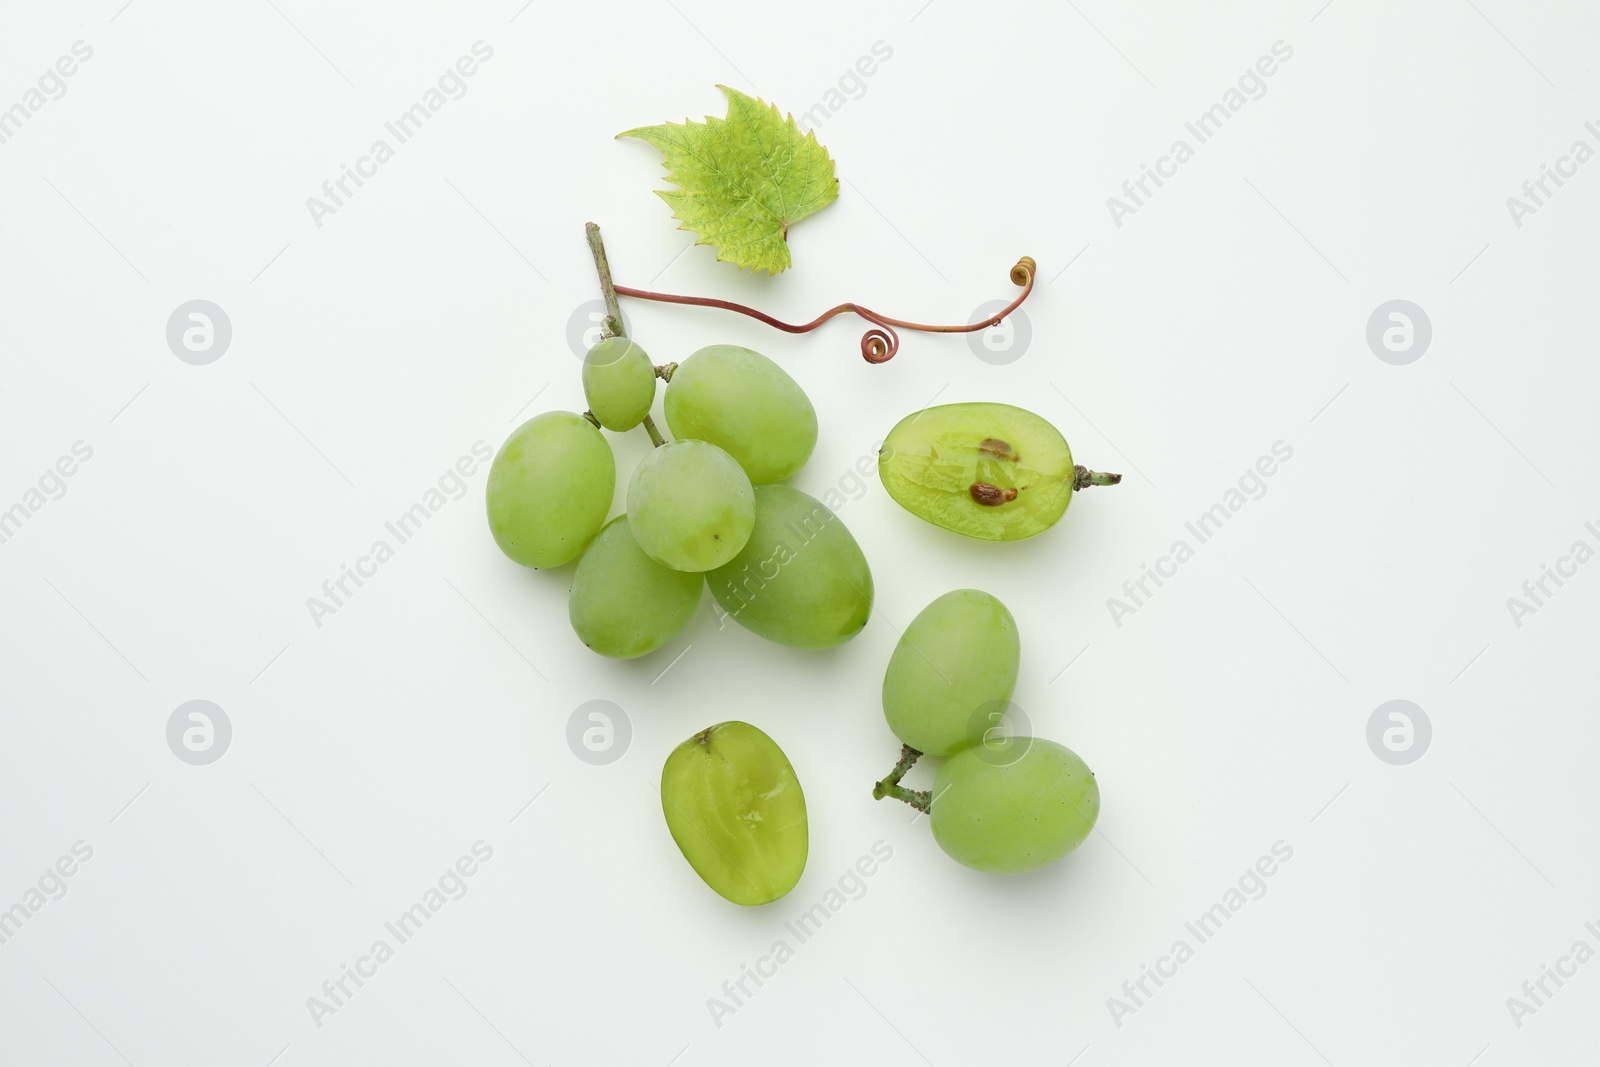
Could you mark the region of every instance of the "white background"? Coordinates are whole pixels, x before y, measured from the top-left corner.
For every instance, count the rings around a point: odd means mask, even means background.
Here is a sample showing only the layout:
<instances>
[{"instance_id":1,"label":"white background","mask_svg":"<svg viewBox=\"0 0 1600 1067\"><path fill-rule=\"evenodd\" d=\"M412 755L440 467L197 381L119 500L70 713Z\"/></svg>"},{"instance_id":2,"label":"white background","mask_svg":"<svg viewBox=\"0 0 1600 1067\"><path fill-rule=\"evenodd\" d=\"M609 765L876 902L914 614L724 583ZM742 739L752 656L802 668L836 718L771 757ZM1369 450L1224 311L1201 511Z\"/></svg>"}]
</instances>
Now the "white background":
<instances>
[{"instance_id":1,"label":"white background","mask_svg":"<svg viewBox=\"0 0 1600 1067\"><path fill-rule=\"evenodd\" d=\"M94 55L0 152L0 509L14 505L80 439L94 455L0 550L1 909L18 902L77 840L94 855L0 950L0 1060L7 1064L968 1064L1554 1064L1593 1058L1600 963L1587 963L1518 1027L1506 1002L1600 923L1595 642L1600 566L1585 566L1518 627L1506 605L1596 521L1594 297L1600 164L1590 164L1518 228L1505 203L1599 119L1592 5L1474 0L1078 4L810 3L769 15L721 0L534 4L110 0L10 7L0 39L0 108L13 104L79 39ZM817 496L839 484L898 419L935 399L1019 402L1059 425L1084 463L1128 477L1081 497L1058 527L1023 544L965 541L902 512L872 478L840 512L875 567L877 611L857 640L822 654L777 647L702 613L676 641L641 662L606 662L581 647L565 621L569 570L527 572L499 555L482 518L483 471L320 628L306 605L480 439L491 449L536 410L584 406L567 320L598 291L581 228L599 221L620 283L739 299L794 320L851 299L900 317L955 322L1015 290L1005 275L1021 253L1039 260L1029 348L1004 366L977 359L965 339L908 334L891 364L864 364L853 319L795 338L719 312L626 302L635 337L661 362L713 342L745 343L777 359L811 395L823 432L796 486ZM1057 867L1005 880L956 866L907 807L869 799L899 747L880 717L878 684L899 630L939 592L984 587L1012 607L1025 643L1017 698L1038 733L1071 745L1096 770L1104 796L1099 832ZM818 129L843 179L839 201L791 232L795 269L771 280L721 265L668 217L658 152L616 131L723 111L719 81L805 112L880 41L893 52ZM768 908L740 911L699 883L667 836L653 784L673 744L730 717L759 724L791 755L809 799L812 853L797 889ZM468 886L319 1028L306 1003L480 839L495 850ZM319 228L305 205L480 39L494 55L426 127ZM1294 55L1193 159L1119 228L1106 204L1280 40ZM1107 605L1280 440L1294 458L1119 627ZM1107 1005L1280 840L1294 857L1132 1016ZM707 1006L880 840L894 856L720 1027ZM582 763L565 742L569 715L588 700L612 700L631 720L632 746L610 766ZM187 699L216 701L234 727L223 759L191 767L167 748L167 718ZM222 359L194 367L167 349L167 317L195 297L217 302L234 326ZM1365 341L1373 309L1398 297L1426 309L1434 340L1412 365L1380 362ZM1392 767L1367 747L1367 719L1391 698L1418 703L1434 727L1423 759ZM623 483L647 440L613 436Z\"/></svg>"}]
</instances>

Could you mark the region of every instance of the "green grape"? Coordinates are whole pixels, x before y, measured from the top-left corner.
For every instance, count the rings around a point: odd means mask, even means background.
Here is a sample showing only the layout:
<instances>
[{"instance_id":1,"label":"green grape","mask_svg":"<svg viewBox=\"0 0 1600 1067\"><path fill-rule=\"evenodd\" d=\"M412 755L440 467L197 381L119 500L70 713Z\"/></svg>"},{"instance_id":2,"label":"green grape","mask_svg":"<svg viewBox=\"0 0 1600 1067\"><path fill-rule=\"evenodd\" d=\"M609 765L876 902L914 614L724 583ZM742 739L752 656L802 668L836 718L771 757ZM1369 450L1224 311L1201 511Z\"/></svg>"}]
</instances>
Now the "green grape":
<instances>
[{"instance_id":1,"label":"green grape","mask_svg":"<svg viewBox=\"0 0 1600 1067\"><path fill-rule=\"evenodd\" d=\"M515 429L494 457L487 480L486 499L489 526L498 545L509 558L526 566L541 568L560 566L576 557L600 529L609 510L615 486L615 462L609 443L589 421L572 412L554 411L538 415Z\"/></svg>"},{"instance_id":2,"label":"green grape","mask_svg":"<svg viewBox=\"0 0 1600 1067\"><path fill-rule=\"evenodd\" d=\"M664 765L660 788L664 815L672 837L695 872L718 894L739 905L761 905L782 897L799 881L808 854L808 823L804 796L789 759L768 735L748 723L729 720L702 731L675 748Z\"/></svg>"},{"instance_id":3,"label":"green grape","mask_svg":"<svg viewBox=\"0 0 1600 1067\"><path fill-rule=\"evenodd\" d=\"M1066 512L1074 491L1087 485L1116 485L1121 476L1101 474L1076 466L1066 441L1051 423L1024 409L997 403L960 403L929 408L906 417L893 428L880 450L879 469L884 488L902 507L931 523L977 539L1010 541L1029 537L1048 529Z\"/></svg>"},{"instance_id":4,"label":"green grape","mask_svg":"<svg viewBox=\"0 0 1600 1067\"><path fill-rule=\"evenodd\" d=\"M993 595L974 589L961 589L939 596L919 613L903 633L891 657L883 682L882 699L885 717L897 738L918 751L936 756L948 756L980 739L992 724L984 712L1005 707L1013 692L1018 675L1020 652L1018 629L1010 612Z\"/></svg>"},{"instance_id":5,"label":"green grape","mask_svg":"<svg viewBox=\"0 0 1600 1067\"><path fill-rule=\"evenodd\" d=\"M865 557L844 523L819 501L786 485L756 485L754 528L743 550L728 563L706 574L708 585L722 608L740 624L767 639L790 646L811 649L830 647L852 638L867 622L873 602L873 580Z\"/></svg>"},{"instance_id":6,"label":"green grape","mask_svg":"<svg viewBox=\"0 0 1600 1067\"><path fill-rule=\"evenodd\" d=\"M603 339L590 348L585 356L582 377L585 394L591 412L605 429L620 432L636 427L649 412L655 396L655 370L643 348L628 338L618 336Z\"/></svg>"},{"instance_id":7,"label":"green grape","mask_svg":"<svg viewBox=\"0 0 1600 1067\"><path fill-rule=\"evenodd\" d=\"M1099 789L1092 772L1072 750L1048 740L1012 735L960 751L940 766L931 795L930 823L936 842L956 861L982 871L1012 873L1035 869L1056 861L1078 846L1093 829L1100 807Z\"/></svg>"},{"instance_id":8,"label":"green grape","mask_svg":"<svg viewBox=\"0 0 1600 1067\"><path fill-rule=\"evenodd\" d=\"M572 627L584 644L600 654L614 658L632 658L654 651L680 632L692 618L701 598L700 576L673 570L654 561L639 548L624 515L611 520L587 547L576 569L569 597L569 615Z\"/></svg>"},{"instance_id":9,"label":"green grape","mask_svg":"<svg viewBox=\"0 0 1600 1067\"><path fill-rule=\"evenodd\" d=\"M678 571L699 572L719 567L739 553L748 541L754 521L754 494L750 482L738 464L724 450L703 441L683 439L656 448L637 465L626 497L629 522L639 546L653 559Z\"/></svg>"},{"instance_id":10,"label":"green grape","mask_svg":"<svg viewBox=\"0 0 1600 1067\"><path fill-rule=\"evenodd\" d=\"M706 440L724 449L738 461L754 484L774 483L794 475L811 455L817 439L817 422L814 409L801 387L773 361L752 350L730 344L700 348L673 370L664 398L664 412L674 437Z\"/></svg>"}]
</instances>

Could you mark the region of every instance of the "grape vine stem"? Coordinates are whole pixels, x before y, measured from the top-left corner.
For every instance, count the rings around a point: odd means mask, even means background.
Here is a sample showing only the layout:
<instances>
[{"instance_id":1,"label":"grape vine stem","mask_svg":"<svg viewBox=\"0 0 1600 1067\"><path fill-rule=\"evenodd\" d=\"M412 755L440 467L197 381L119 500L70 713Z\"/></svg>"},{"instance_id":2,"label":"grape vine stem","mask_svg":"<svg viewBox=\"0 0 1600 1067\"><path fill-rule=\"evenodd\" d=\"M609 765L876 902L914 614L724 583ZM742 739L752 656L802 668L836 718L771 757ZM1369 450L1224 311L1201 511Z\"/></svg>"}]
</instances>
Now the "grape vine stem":
<instances>
[{"instance_id":1,"label":"grape vine stem","mask_svg":"<svg viewBox=\"0 0 1600 1067\"><path fill-rule=\"evenodd\" d=\"M861 337L860 348L863 359L875 364L887 362L900 349L896 328L928 333L971 333L998 326L1028 298L1034 287L1037 264L1031 256L1022 256L1009 272L1009 279L1023 290L1012 302L995 314L975 323L956 325L931 325L888 317L855 302L846 302L829 309L809 322L797 324L788 323L746 305L720 299L667 294L615 285L611 277L597 225L589 222L586 230L606 298L609 336L623 336L617 295L646 300L718 308L751 317L771 327L793 334L809 333L836 316L849 311L874 325Z\"/></svg>"},{"instance_id":2,"label":"grape vine stem","mask_svg":"<svg viewBox=\"0 0 1600 1067\"><path fill-rule=\"evenodd\" d=\"M587 240L597 269L607 313L602 330L602 339L612 337L626 337L618 299L618 291L613 282L608 261L598 225L589 221L585 227ZM662 447L666 442L648 413L640 421L655 447Z\"/></svg>"},{"instance_id":3,"label":"grape vine stem","mask_svg":"<svg viewBox=\"0 0 1600 1067\"><path fill-rule=\"evenodd\" d=\"M879 800L890 797L900 800L924 813L929 813L931 805L931 792L926 790L912 790L899 784L923 753L903 743L900 756L889 775L875 784L873 791L874 798Z\"/></svg>"}]
</instances>

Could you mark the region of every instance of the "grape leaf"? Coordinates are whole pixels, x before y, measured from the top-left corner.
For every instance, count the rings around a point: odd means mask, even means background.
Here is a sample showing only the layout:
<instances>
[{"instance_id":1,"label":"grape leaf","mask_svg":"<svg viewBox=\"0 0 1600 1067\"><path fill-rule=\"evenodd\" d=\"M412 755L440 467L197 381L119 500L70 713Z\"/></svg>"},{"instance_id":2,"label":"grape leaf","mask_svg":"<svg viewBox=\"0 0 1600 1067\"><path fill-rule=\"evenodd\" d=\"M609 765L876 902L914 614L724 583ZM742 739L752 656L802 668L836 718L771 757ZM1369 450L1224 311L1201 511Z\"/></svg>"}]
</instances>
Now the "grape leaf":
<instances>
[{"instance_id":1,"label":"grape leaf","mask_svg":"<svg viewBox=\"0 0 1600 1067\"><path fill-rule=\"evenodd\" d=\"M718 260L775 274L791 265L786 237L789 225L834 201L839 193L832 160L811 131L801 135L792 115L784 118L775 106L719 84L728 99L728 115L723 120L708 115L705 122L668 123L628 130L616 136L640 138L661 150L669 180L681 188L657 193L671 208L682 229L699 234L698 242L718 249Z\"/></svg>"}]
</instances>

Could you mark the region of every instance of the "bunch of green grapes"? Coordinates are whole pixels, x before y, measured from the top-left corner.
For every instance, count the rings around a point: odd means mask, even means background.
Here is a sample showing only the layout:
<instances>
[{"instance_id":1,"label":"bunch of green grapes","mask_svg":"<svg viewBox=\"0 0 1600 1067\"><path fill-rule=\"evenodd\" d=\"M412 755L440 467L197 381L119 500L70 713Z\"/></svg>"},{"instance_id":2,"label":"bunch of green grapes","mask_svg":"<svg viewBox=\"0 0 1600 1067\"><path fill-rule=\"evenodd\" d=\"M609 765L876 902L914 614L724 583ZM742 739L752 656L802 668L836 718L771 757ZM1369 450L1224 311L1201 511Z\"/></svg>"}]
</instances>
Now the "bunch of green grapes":
<instances>
[{"instance_id":1,"label":"bunch of green grapes","mask_svg":"<svg viewBox=\"0 0 1600 1067\"><path fill-rule=\"evenodd\" d=\"M644 349L626 336L609 336L589 348L581 376L588 412L546 412L515 429L490 466L487 501L490 529L506 556L527 566L549 569L579 559L569 593L569 621L584 645L609 658L633 658L654 651L676 636L694 615L707 585L727 616L769 640L801 648L836 646L861 631L870 613L874 586L864 555L842 522L818 501L779 482L798 472L816 447L817 421L811 402L797 383L770 359L748 349L726 344L701 348L680 363L654 366ZM601 431L626 432L643 425L657 447L634 469L626 489L626 514L606 522L616 485L615 456ZM658 380L665 380L664 414L675 440L664 441L651 418Z\"/></svg>"},{"instance_id":2,"label":"bunch of green grapes","mask_svg":"<svg viewBox=\"0 0 1600 1067\"><path fill-rule=\"evenodd\" d=\"M1019 673L1020 643L1015 620L999 599L979 590L961 589L937 597L906 628L891 657L883 682L882 701L886 721L904 745L901 762L874 790L875 798L896 797L928 813L935 842L956 861L983 871L1011 873L1035 869L1060 859L1087 838L1099 814L1100 798L1095 776L1076 753L1054 742L1011 732L1010 701ZM943 758L932 791L911 791L898 783L922 754Z\"/></svg>"}]
</instances>

